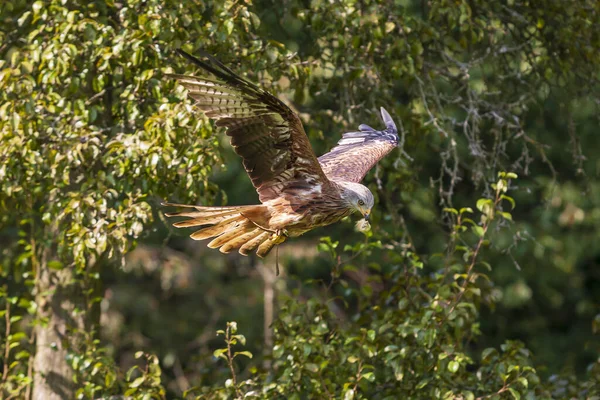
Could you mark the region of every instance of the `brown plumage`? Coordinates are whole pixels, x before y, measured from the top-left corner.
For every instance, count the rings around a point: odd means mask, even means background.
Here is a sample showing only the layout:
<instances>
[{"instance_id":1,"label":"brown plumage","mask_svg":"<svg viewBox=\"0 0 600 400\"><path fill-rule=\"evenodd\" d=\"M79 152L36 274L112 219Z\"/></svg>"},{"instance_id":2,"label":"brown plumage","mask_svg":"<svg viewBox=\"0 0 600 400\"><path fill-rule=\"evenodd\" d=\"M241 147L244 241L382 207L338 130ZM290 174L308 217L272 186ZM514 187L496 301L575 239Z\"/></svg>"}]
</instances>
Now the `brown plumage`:
<instances>
[{"instance_id":1,"label":"brown plumage","mask_svg":"<svg viewBox=\"0 0 600 400\"><path fill-rule=\"evenodd\" d=\"M389 114L382 107L381 112L386 128L382 132L361 124L358 131L346 133L331 151L317 159L298 116L280 100L237 75L209 54L202 54L208 61L202 61L180 50L180 54L213 76L197 77L170 74L183 85L201 110L219 126L225 126L235 152L242 158L243 165L259 195L260 205L222 207L209 207L164 203L168 206L185 207L187 211L166 214L170 217L176 216L190 218L173 224L177 227L208 226L190 235L195 240L213 239L207 246L225 253L237 249L245 255L255 250L260 257L264 257L274 247L290 237L298 236L315 227L329 225L358 210L368 220L374 197L367 188L359 183L372 166L399 144L396 127Z\"/></svg>"}]
</instances>

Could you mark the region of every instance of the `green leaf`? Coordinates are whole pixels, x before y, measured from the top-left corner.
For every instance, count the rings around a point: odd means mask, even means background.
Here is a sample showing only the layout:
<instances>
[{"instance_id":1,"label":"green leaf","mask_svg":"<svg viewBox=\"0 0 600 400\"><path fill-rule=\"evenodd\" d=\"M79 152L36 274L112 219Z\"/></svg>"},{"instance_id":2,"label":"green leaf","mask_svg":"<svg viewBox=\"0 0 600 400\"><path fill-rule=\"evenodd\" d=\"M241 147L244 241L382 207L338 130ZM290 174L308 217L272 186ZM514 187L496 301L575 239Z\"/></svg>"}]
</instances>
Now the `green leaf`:
<instances>
[{"instance_id":1,"label":"green leaf","mask_svg":"<svg viewBox=\"0 0 600 400\"><path fill-rule=\"evenodd\" d=\"M129 386L132 388L136 388L140 386L145 382L146 378L145 376L143 376L136 378Z\"/></svg>"},{"instance_id":2,"label":"green leaf","mask_svg":"<svg viewBox=\"0 0 600 400\"><path fill-rule=\"evenodd\" d=\"M352 389L348 389L344 394L344 400L353 400L355 395L355 391Z\"/></svg>"},{"instance_id":3,"label":"green leaf","mask_svg":"<svg viewBox=\"0 0 600 400\"><path fill-rule=\"evenodd\" d=\"M474 225L471 227L473 232L479 237L483 237L485 233L483 227L476 225Z\"/></svg>"},{"instance_id":4,"label":"green leaf","mask_svg":"<svg viewBox=\"0 0 600 400\"><path fill-rule=\"evenodd\" d=\"M14 131L18 131L21 118L19 114L15 112L13 115L12 121L13 129Z\"/></svg>"},{"instance_id":5,"label":"green leaf","mask_svg":"<svg viewBox=\"0 0 600 400\"><path fill-rule=\"evenodd\" d=\"M482 361L486 361L487 360L494 355L497 354L497 350L494 348L487 348L483 350L482 353L481 357Z\"/></svg>"},{"instance_id":6,"label":"green leaf","mask_svg":"<svg viewBox=\"0 0 600 400\"><path fill-rule=\"evenodd\" d=\"M462 221L463 224L467 224L467 223L472 225L476 225L476 223L470 218L463 218Z\"/></svg>"},{"instance_id":7,"label":"green leaf","mask_svg":"<svg viewBox=\"0 0 600 400\"><path fill-rule=\"evenodd\" d=\"M499 191L505 192L507 187L507 184L505 180L501 179L497 182L496 186L496 190Z\"/></svg>"},{"instance_id":8,"label":"green leaf","mask_svg":"<svg viewBox=\"0 0 600 400\"><path fill-rule=\"evenodd\" d=\"M417 384L416 389L418 390L423 388L429 384L430 380L431 379L423 379Z\"/></svg>"},{"instance_id":9,"label":"green leaf","mask_svg":"<svg viewBox=\"0 0 600 400\"><path fill-rule=\"evenodd\" d=\"M213 356L217 358L222 358L226 360L227 360L227 357L225 353L227 352L227 349L225 348L221 348L223 349L217 349L213 352Z\"/></svg>"},{"instance_id":10,"label":"green leaf","mask_svg":"<svg viewBox=\"0 0 600 400\"><path fill-rule=\"evenodd\" d=\"M508 201L511 205L511 210L515 208L516 206L516 204L513 198L509 196L503 194L499 197L503 200L504 200Z\"/></svg>"},{"instance_id":11,"label":"green leaf","mask_svg":"<svg viewBox=\"0 0 600 400\"><path fill-rule=\"evenodd\" d=\"M43 2L41 1L37 1L33 3L32 8L34 15L38 15L40 10L43 8Z\"/></svg>"},{"instance_id":12,"label":"green leaf","mask_svg":"<svg viewBox=\"0 0 600 400\"><path fill-rule=\"evenodd\" d=\"M234 26L234 24L233 20L229 19L224 22L224 25L226 29L227 34L230 35L232 34Z\"/></svg>"},{"instance_id":13,"label":"green leaf","mask_svg":"<svg viewBox=\"0 0 600 400\"><path fill-rule=\"evenodd\" d=\"M31 355L30 354L29 352L25 350L21 350L15 355L15 359L18 360L25 359L23 358L27 358Z\"/></svg>"},{"instance_id":14,"label":"green leaf","mask_svg":"<svg viewBox=\"0 0 600 400\"><path fill-rule=\"evenodd\" d=\"M518 379L517 377L517 382L519 382L526 390L528 387L528 380L524 377L519 377Z\"/></svg>"},{"instance_id":15,"label":"green leaf","mask_svg":"<svg viewBox=\"0 0 600 400\"><path fill-rule=\"evenodd\" d=\"M116 380L116 376L112 371L108 371L105 376L104 382L106 387L111 388L115 382Z\"/></svg>"},{"instance_id":16,"label":"green leaf","mask_svg":"<svg viewBox=\"0 0 600 400\"><path fill-rule=\"evenodd\" d=\"M63 268L63 263L60 261L56 260L52 260L48 262L48 268L55 270L59 270Z\"/></svg>"},{"instance_id":17,"label":"green leaf","mask_svg":"<svg viewBox=\"0 0 600 400\"><path fill-rule=\"evenodd\" d=\"M363 373L362 377L370 382L374 382L375 380L375 374L372 372L368 372L364 374Z\"/></svg>"},{"instance_id":18,"label":"green leaf","mask_svg":"<svg viewBox=\"0 0 600 400\"><path fill-rule=\"evenodd\" d=\"M456 373L458 370L460 366L460 365L456 360L455 362L454 360L449 362L447 367L450 372L452 373Z\"/></svg>"},{"instance_id":19,"label":"green leaf","mask_svg":"<svg viewBox=\"0 0 600 400\"><path fill-rule=\"evenodd\" d=\"M91 373L92 376L98 375L96 374L102 369L103 365L101 362L96 362L93 367Z\"/></svg>"},{"instance_id":20,"label":"green leaf","mask_svg":"<svg viewBox=\"0 0 600 400\"><path fill-rule=\"evenodd\" d=\"M251 359L253 356L251 352L247 351L242 351L238 352L235 352L234 354L234 358L239 355L245 356Z\"/></svg>"},{"instance_id":21,"label":"green leaf","mask_svg":"<svg viewBox=\"0 0 600 400\"><path fill-rule=\"evenodd\" d=\"M492 271L492 265L485 261L478 261L478 263L484 266L487 270ZM487 275L480 275L480 277L487 277ZM489 278L488 279L489 281Z\"/></svg>"},{"instance_id":22,"label":"green leaf","mask_svg":"<svg viewBox=\"0 0 600 400\"><path fill-rule=\"evenodd\" d=\"M315 364L313 363L309 363L305 365L305 368L309 371L315 373L319 371L319 367Z\"/></svg>"},{"instance_id":23,"label":"green leaf","mask_svg":"<svg viewBox=\"0 0 600 400\"><path fill-rule=\"evenodd\" d=\"M484 213L487 213L486 207L488 207L492 205L493 204L492 200L483 198L477 200L476 206L478 210Z\"/></svg>"},{"instance_id":24,"label":"green leaf","mask_svg":"<svg viewBox=\"0 0 600 400\"><path fill-rule=\"evenodd\" d=\"M308 357L311 354L312 350L312 346L310 344L306 343L303 346L303 355L304 357Z\"/></svg>"},{"instance_id":25,"label":"green leaf","mask_svg":"<svg viewBox=\"0 0 600 400\"><path fill-rule=\"evenodd\" d=\"M373 330L368 330L367 335L369 341L372 342L374 341L376 336L376 332Z\"/></svg>"},{"instance_id":26,"label":"green leaf","mask_svg":"<svg viewBox=\"0 0 600 400\"><path fill-rule=\"evenodd\" d=\"M237 340L239 341L241 345L245 346L246 344L246 339L244 335L239 334L237 335L233 335L232 338Z\"/></svg>"}]
</instances>

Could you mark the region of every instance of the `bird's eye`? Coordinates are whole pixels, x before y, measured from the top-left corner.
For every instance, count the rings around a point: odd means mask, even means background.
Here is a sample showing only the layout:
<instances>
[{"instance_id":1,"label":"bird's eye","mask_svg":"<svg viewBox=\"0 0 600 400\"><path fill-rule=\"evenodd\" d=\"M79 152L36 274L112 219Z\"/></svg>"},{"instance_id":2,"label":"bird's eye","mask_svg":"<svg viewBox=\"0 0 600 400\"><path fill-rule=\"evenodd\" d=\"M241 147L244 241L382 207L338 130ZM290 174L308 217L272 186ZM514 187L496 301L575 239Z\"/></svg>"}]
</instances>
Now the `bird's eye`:
<instances>
[{"instance_id":1,"label":"bird's eye","mask_svg":"<svg viewBox=\"0 0 600 400\"><path fill-rule=\"evenodd\" d=\"M358 203L359 205L363 206L365 204L363 200L359 200Z\"/></svg>"}]
</instances>

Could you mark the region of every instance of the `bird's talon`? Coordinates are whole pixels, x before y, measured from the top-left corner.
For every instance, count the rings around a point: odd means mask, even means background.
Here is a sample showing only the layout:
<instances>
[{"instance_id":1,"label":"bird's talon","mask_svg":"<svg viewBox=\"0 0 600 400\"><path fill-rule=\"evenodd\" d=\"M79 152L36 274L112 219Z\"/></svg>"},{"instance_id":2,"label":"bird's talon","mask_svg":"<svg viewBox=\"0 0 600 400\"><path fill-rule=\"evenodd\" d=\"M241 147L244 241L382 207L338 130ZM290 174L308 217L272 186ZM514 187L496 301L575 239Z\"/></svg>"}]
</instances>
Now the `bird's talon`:
<instances>
[{"instance_id":1,"label":"bird's talon","mask_svg":"<svg viewBox=\"0 0 600 400\"><path fill-rule=\"evenodd\" d=\"M275 243L275 244L279 244L284 242L287 238L288 234L287 230L283 229L277 229L271 236L271 240L276 242Z\"/></svg>"},{"instance_id":2,"label":"bird's talon","mask_svg":"<svg viewBox=\"0 0 600 400\"><path fill-rule=\"evenodd\" d=\"M276 232L277 236L281 236L288 237L288 231L285 229L278 229Z\"/></svg>"}]
</instances>

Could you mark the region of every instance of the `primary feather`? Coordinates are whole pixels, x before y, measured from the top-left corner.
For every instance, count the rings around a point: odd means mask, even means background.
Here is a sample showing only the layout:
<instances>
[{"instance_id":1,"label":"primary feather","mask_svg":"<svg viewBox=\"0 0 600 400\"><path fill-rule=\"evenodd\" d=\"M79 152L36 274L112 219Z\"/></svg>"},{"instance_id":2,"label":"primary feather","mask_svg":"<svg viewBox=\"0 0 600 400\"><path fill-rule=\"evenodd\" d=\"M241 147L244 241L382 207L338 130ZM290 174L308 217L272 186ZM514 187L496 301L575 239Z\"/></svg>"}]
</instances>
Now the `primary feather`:
<instances>
[{"instance_id":1,"label":"primary feather","mask_svg":"<svg viewBox=\"0 0 600 400\"><path fill-rule=\"evenodd\" d=\"M332 180L341 179L353 182L360 182L366 174L377 162L391 151L398 146L399 141L398 132L395 124L388 112L382 106L381 111L382 118L386 126L385 130L379 131L365 124L360 124L358 132L349 132L344 134L336 146L329 152L323 155L318 159L321 166L327 177Z\"/></svg>"},{"instance_id":2,"label":"primary feather","mask_svg":"<svg viewBox=\"0 0 600 400\"><path fill-rule=\"evenodd\" d=\"M274 96L235 74L212 56L204 54L208 59L207 63L179 49L179 53L203 69L213 74L215 78L196 77L181 75L170 75L186 88L190 97L196 100L196 106L205 112L206 116L216 120L216 125L228 128L226 134L231 137L231 144L236 152L242 159L244 167L258 192L261 201L265 201L278 197L290 181L298 181L310 184L326 184L327 180L319 164L297 115L281 101Z\"/></svg>"}]
</instances>

